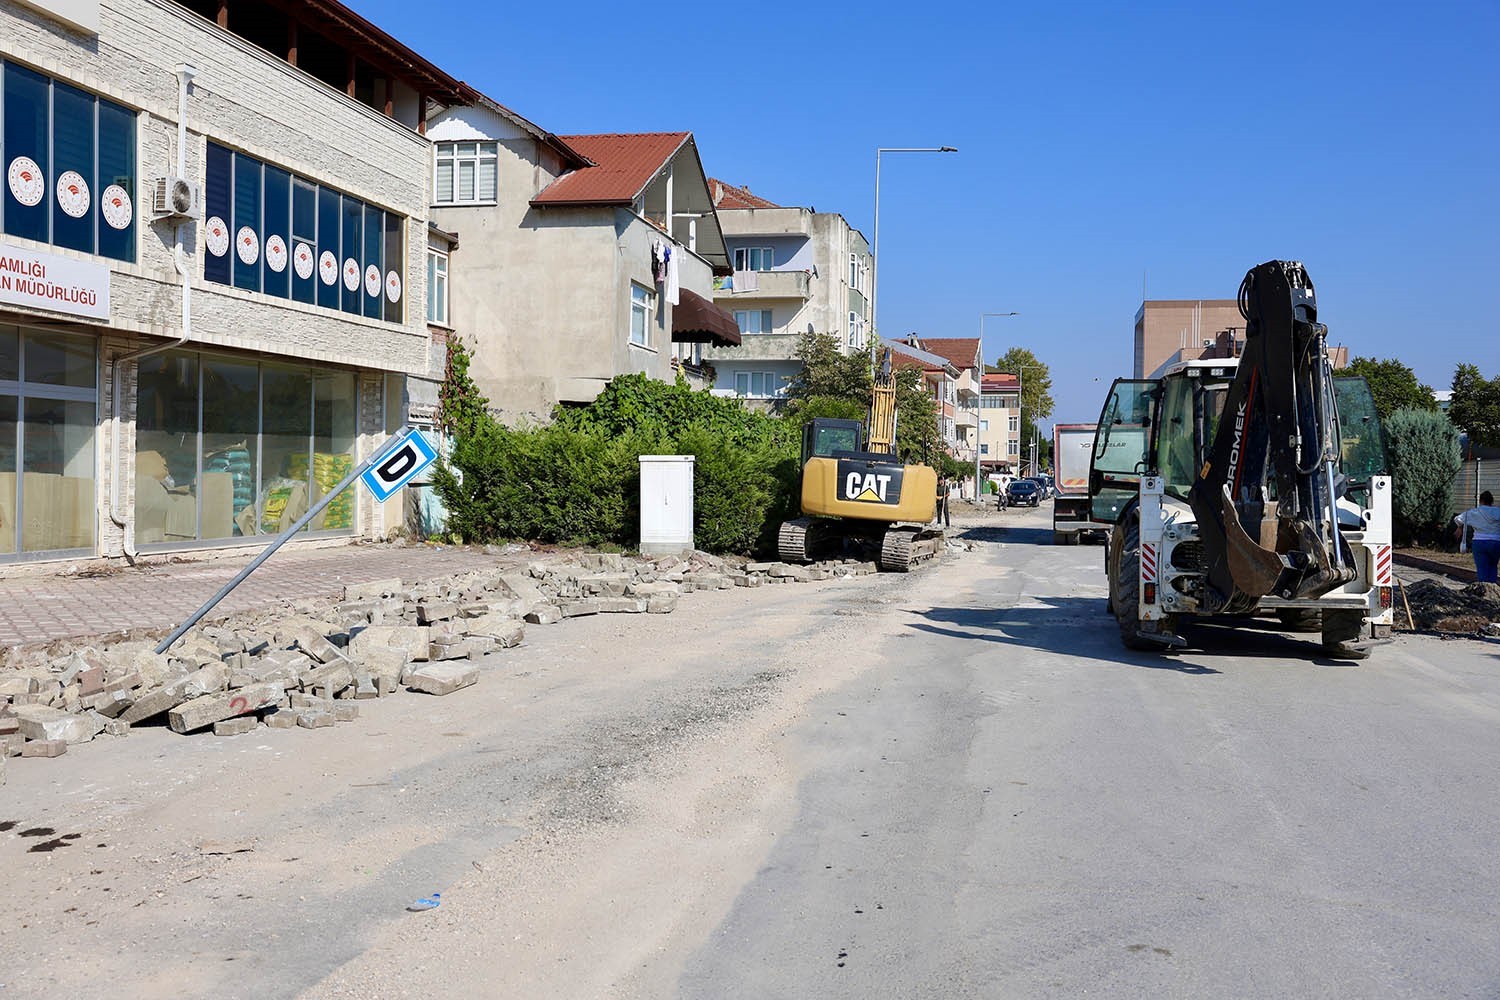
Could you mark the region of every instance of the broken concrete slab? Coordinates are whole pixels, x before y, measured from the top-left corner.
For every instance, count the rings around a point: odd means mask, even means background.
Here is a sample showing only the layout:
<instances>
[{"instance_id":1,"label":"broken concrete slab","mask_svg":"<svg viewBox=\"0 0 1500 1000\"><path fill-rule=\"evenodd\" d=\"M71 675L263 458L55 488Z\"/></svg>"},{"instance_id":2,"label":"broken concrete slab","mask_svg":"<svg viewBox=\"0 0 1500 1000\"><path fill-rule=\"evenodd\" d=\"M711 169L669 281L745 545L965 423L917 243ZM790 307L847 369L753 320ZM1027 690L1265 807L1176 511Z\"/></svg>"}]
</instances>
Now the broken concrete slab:
<instances>
[{"instance_id":1,"label":"broken concrete slab","mask_svg":"<svg viewBox=\"0 0 1500 1000\"><path fill-rule=\"evenodd\" d=\"M292 692L290 696L290 708L298 710L313 710L332 711L335 703L332 699L325 698L310 694L299 692Z\"/></svg>"},{"instance_id":2,"label":"broken concrete slab","mask_svg":"<svg viewBox=\"0 0 1500 1000\"><path fill-rule=\"evenodd\" d=\"M279 708L261 714L261 719L270 728L281 729L296 728L301 713L297 710L288 708Z\"/></svg>"},{"instance_id":3,"label":"broken concrete slab","mask_svg":"<svg viewBox=\"0 0 1500 1000\"><path fill-rule=\"evenodd\" d=\"M60 740L69 744L89 742L103 730L103 721L94 715L74 714L46 706L16 706L15 713L19 723L19 733L29 741L47 741Z\"/></svg>"},{"instance_id":4,"label":"broken concrete slab","mask_svg":"<svg viewBox=\"0 0 1500 1000\"><path fill-rule=\"evenodd\" d=\"M343 662L344 658L337 646L322 632L309 628L302 628L295 631L294 640L297 648L317 662L323 664Z\"/></svg>"},{"instance_id":5,"label":"broken concrete slab","mask_svg":"<svg viewBox=\"0 0 1500 1000\"><path fill-rule=\"evenodd\" d=\"M246 715L219 721L213 724L213 731L215 736L229 736L240 735L254 731L260 724L259 720L253 715Z\"/></svg>"},{"instance_id":6,"label":"broken concrete slab","mask_svg":"<svg viewBox=\"0 0 1500 1000\"><path fill-rule=\"evenodd\" d=\"M561 621L563 617L559 608L555 605L549 603L538 605L524 615L524 620L530 624L545 625L555 624Z\"/></svg>"},{"instance_id":7,"label":"broken concrete slab","mask_svg":"<svg viewBox=\"0 0 1500 1000\"><path fill-rule=\"evenodd\" d=\"M544 578L546 574L546 566L538 564L535 568L540 568L542 572L526 574L515 572L500 574L499 581L512 597L520 601L522 614L528 613L540 605L551 602L535 580Z\"/></svg>"},{"instance_id":8,"label":"broken concrete slab","mask_svg":"<svg viewBox=\"0 0 1500 1000\"><path fill-rule=\"evenodd\" d=\"M642 598L612 597L605 597L594 600L598 607L599 613L645 613L647 606L647 600Z\"/></svg>"},{"instance_id":9,"label":"broken concrete slab","mask_svg":"<svg viewBox=\"0 0 1500 1000\"><path fill-rule=\"evenodd\" d=\"M503 648L511 648L520 644L524 638L524 625L514 618L497 614L490 614L472 619L468 622L469 634L476 637L487 637L492 639Z\"/></svg>"},{"instance_id":10,"label":"broken concrete slab","mask_svg":"<svg viewBox=\"0 0 1500 1000\"><path fill-rule=\"evenodd\" d=\"M430 630L424 626L372 626L360 631L351 638L349 649L350 657L359 663L370 664L370 651L377 649L399 649L404 651L406 660L423 660L427 658L430 641Z\"/></svg>"},{"instance_id":11,"label":"broken concrete slab","mask_svg":"<svg viewBox=\"0 0 1500 1000\"><path fill-rule=\"evenodd\" d=\"M60 756L66 752L68 744L65 740L47 740L29 741L22 747L21 757L37 757L50 758Z\"/></svg>"},{"instance_id":12,"label":"broken concrete slab","mask_svg":"<svg viewBox=\"0 0 1500 1000\"><path fill-rule=\"evenodd\" d=\"M422 601L417 604L417 617L419 625L429 625L435 622L445 621L458 617L458 608L455 603L448 601Z\"/></svg>"},{"instance_id":13,"label":"broken concrete slab","mask_svg":"<svg viewBox=\"0 0 1500 1000\"><path fill-rule=\"evenodd\" d=\"M440 696L449 694L476 683L478 678L478 668L470 664L450 662L427 664L408 670L404 678L404 683L413 690Z\"/></svg>"},{"instance_id":14,"label":"broken concrete slab","mask_svg":"<svg viewBox=\"0 0 1500 1000\"><path fill-rule=\"evenodd\" d=\"M336 722L348 722L357 719L359 714L359 707L356 702L344 700L335 703L332 710Z\"/></svg>"},{"instance_id":15,"label":"broken concrete slab","mask_svg":"<svg viewBox=\"0 0 1500 1000\"><path fill-rule=\"evenodd\" d=\"M334 663L305 672L300 679L304 691L311 691L322 697L331 699L354 683L353 671L343 663Z\"/></svg>"},{"instance_id":16,"label":"broken concrete slab","mask_svg":"<svg viewBox=\"0 0 1500 1000\"><path fill-rule=\"evenodd\" d=\"M177 733L187 733L226 719L261 710L279 702L285 693L280 683L263 683L224 693L201 696L169 709L168 724Z\"/></svg>"},{"instance_id":17,"label":"broken concrete slab","mask_svg":"<svg viewBox=\"0 0 1500 1000\"><path fill-rule=\"evenodd\" d=\"M658 593L651 596L647 599L646 612L654 614L665 614L674 612L678 606L679 596L674 593Z\"/></svg>"},{"instance_id":18,"label":"broken concrete slab","mask_svg":"<svg viewBox=\"0 0 1500 1000\"><path fill-rule=\"evenodd\" d=\"M310 729L331 727L337 721L333 712L319 709L310 709L299 711L296 724L301 727Z\"/></svg>"},{"instance_id":19,"label":"broken concrete slab","mask_svg":"<svg viewBox=\"0 0 1500 1000\"><path fill-rule=\"evenodd\" d=\"M559 608L560 613L563 618L570 618L591 615L600 613L600 601L596 599L568 601L562 603Z\"/></svg>"},{"instance_id":20,"label":"broken concrete slab","mask_svg":"<svg viewBox=\"0 0 1500 1000\"><path fill-rule=\"evenodd\" d=\"M15 695L32 694L37 692L40 688L40 681L35 677L19 675L0 678L0 697L10 697Z\"/></svg>"},{"instance_id":21,"label":"broken concrete slab","mask_svg":"<svg viewBox=\"0 0 1500 1000\"><path fill-rule=\"evenodd\" d=\"M344 589L344 602L372 600L377 601L388 596L398 594L404 589L400 579L393 578L357 584L346 585Z\"/></svg>"},{"instance_id":22,"label":"broken concrete slab","mask_svg":"<svg viewBox=\"0 0 1500 1000\"><path fill-rule=\"evenodd\" d=\"M96 711L107 718L114 719L118 717L133 704L134 698L128 691L118 690L107 690L82 698L82 703L85 708Z\"/></svg>"}]
</instances>

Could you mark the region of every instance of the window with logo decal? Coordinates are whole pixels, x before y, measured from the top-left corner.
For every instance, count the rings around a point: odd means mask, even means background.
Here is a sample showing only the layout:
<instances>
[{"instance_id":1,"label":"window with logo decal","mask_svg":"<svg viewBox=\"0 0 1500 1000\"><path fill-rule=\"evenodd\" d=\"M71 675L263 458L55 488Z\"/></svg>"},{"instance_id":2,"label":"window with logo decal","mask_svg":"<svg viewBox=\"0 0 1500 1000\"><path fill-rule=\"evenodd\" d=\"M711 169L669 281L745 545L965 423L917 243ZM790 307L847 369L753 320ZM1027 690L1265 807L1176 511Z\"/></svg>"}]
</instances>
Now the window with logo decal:
<instances>
[{"instance_id":1,"label":"window with logo decal","mask_svg":"<svg viewBox=\"0 0 1500 1000\"><path fill-rule=\"evenodd\" d=\"M392 323L403 323L405 292L405 217L211 141L207 149L204 198L204 278L221 284Z\"/></svg>"},{"instance_id":2,"label":"window with logo decal","mask_svg":"<svg viewBox=\"0 0 1500 1000\"><path fill-rule=\"evenodd\" d=\"M0 122L0 168L5 172L5 192L0 198L0 233L128 262L137 259L138 182L136 156L136 111L7 60L0 75Z\"/></svg>"}]
</instances>

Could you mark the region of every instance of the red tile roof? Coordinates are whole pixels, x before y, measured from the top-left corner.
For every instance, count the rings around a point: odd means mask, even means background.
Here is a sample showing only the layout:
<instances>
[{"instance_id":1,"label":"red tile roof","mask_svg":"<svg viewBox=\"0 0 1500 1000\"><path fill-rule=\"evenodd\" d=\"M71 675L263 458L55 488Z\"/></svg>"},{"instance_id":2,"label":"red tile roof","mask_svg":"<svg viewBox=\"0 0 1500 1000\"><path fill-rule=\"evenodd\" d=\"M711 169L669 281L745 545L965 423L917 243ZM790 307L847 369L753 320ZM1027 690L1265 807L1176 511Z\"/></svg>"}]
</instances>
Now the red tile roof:
<instances>
[{"instance_id":1,"label":"red tile roof","mask_svg":"<svg viewBox=\"0 0 1500 1000\"><path fill-rule=\"evenodd\" d=\"M778 208L782 206L752 193L748 187L741 187L709 177L708 184L715 208L720 210L735 209Z\"/></svg>"},{"instance_id":2,"label":"red tile roof","mask_svg":"<svg viewBox=\"0 0 1500 1000\"><path fill-rule=\"evenodd\" d=\"M692 136L687 132L667 133L615 134L559 136L561 142L596 164L572 171L558 178L533 199L533 205L570 205L631 204L668 161Z\"/></svg>"},{"instance_id":3,"label":"red tile roof","mask_svg":"<svg viewBox=\"0 0 1500 1000\"><path fill-rule=\"evenodd\" d=\"M979 351L979 338L921 338L921 348L931 353L944 357L960 370L974 367Z\"/></svg>"},{"instance_id":4,"label":"red tile roof","mask_svg":"<svg viewBox=\"0 0 1500 1000\"><path fill-rule=\"evenodd\" d=\"M996 392L1014 390L1019 389L1019 381L1017 375L1006 373L987 373L982 376L981 385L981 392Z\"/></svg>"}]
</instances>

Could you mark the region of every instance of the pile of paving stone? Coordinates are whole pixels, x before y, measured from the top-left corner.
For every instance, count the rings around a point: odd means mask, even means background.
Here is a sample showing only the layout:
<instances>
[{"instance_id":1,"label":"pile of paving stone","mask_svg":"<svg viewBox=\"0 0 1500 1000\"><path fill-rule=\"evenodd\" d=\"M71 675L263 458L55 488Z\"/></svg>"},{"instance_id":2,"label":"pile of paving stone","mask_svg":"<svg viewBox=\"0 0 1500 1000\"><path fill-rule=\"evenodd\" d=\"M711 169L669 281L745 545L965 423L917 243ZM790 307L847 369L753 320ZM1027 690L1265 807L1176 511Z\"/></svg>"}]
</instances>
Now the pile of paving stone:
<instances>
[{"instance_id":1,"label":"pile of paving stone","mask_svg":"<svg viewBox=\"0 0 1500 1000\"><path fill-rule=\"evenodd\" d=\"M1437 580L1425 579L1405 588L1405 600L1410 609L1410 625L1415 630L1461 635L1496 635L1500 630L1500 585L1487 583L1473 583L1463 587L1450 587ZM1405 617L1404 610L1397 617Z\"/></svg>"},{"instance_id":2,"label":"pile of paving stone","mask_svg":"<svg viewBox=\"0 0 1500 1000\"><path fill-rule=\"evenodd\" d=\"M521 568L474 571L444 580L409 586L396 579L346 586L341 601L300 601L280 610L230 618L190 630L164 654L154 652L159 640L132 640L103 646L64 641L45 648L10 650L0 670L0 781L7 756L52 757L101 734L123 736L135 725L166 723L174 732L237 735L261 726L319 728L358 718L358 701L389 696L402 689L442 696L476 683L484 656L522 643L527 625L548 625L579 616L618 613L666 614L676 610L680 596L691 592L874 574L875 564L841 560L806 566L724 559L702 553L652 560L590 553Z\"/></svg>"}]
</instances>

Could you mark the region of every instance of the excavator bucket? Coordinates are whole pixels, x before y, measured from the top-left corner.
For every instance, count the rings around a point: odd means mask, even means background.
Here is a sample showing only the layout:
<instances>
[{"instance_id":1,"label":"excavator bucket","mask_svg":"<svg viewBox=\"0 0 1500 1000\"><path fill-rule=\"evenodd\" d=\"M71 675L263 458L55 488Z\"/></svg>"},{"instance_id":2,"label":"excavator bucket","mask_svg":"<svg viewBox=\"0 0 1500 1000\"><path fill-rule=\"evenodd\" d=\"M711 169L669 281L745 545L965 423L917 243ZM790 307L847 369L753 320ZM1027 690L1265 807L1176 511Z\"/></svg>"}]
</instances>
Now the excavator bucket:
<instances>
[{"instance_id":1,"label":"excavator bucket","mask_svg":"<svg viewBox=\"0 0 1500 1000\"><path fill-rule=\"evenodd\" d=\"M1274 591L1284 566L1281 557L1273 550L1262 547L1244 531L1230 496L1228 483L1222 487L1222 509L1228 567L1235 587L1252 599L1258 599Z\"/></svg>"}]
</instances>

